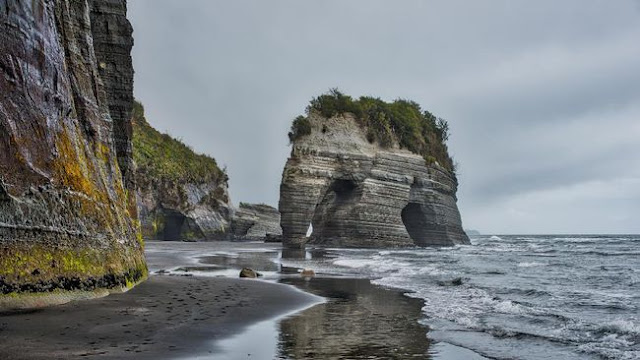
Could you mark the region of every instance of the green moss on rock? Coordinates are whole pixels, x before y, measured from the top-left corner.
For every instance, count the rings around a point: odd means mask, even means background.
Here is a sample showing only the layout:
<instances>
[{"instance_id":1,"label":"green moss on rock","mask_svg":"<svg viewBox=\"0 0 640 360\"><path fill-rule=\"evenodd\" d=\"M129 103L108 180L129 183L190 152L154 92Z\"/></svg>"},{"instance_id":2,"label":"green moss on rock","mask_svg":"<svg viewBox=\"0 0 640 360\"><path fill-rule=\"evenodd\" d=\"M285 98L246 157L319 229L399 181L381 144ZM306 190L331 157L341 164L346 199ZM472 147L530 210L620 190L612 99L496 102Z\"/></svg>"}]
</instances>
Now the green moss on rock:
<instances>
[{"instance_id":1,"label":"green moss on rock","mask_svg":"<svg viewBox=\"0 0 640 360\"><path fill-rule=\"evenodd\" d=\"M383 147L389 147L395 144L412 152L424 156L426 163L437 163L454 174L455 167L452 159L449 155L446 143L449 129L448 124L444 119L435 116L426 110L422 110L419 104L413 101L400 99L392 102L386 102L378 98L365 96L355 99L342 93L336 89L312 99L306 111L307 116L299 115L293 122L289 136L291 142L311 133L308 115L313 111L328 119L346 113L352 114L365 129L368 141L377 143ZM324 126L323 132L331 130Z\"/></svg>"},{"instance_id":2,"label":"green moss on rock","mask_svg":"<svg viewBox=\"0 0 640 360\"><path fill-rule=\"evenodd\" d=\"M138 167L138 173L164 181L182 181L195 183L214 182L226 183L228 179L227 174L220 168L212 157L202 154L195 153L189 146L167 134L159 132L150 125L145 118L143 105L135 100L132 114L133 122L133 151L134 159Z\"/></svg>"},{"instance_id":3,"label":"green moss on rock","mask_svg":"<svg viewBox=\"0 0 640 360\"><path fill-rule=\"evenodd\" d=\"M37 244L29 245L5 247L1 248L0 267L0 294L9 296L22 293L50 292L58 290L72 291L79 290L85 291L100 288L129 288L147 278L147 269L143 253L123 247L99 248L89 246L73 247L58 247Z\"/></svg>"}]
</instances>

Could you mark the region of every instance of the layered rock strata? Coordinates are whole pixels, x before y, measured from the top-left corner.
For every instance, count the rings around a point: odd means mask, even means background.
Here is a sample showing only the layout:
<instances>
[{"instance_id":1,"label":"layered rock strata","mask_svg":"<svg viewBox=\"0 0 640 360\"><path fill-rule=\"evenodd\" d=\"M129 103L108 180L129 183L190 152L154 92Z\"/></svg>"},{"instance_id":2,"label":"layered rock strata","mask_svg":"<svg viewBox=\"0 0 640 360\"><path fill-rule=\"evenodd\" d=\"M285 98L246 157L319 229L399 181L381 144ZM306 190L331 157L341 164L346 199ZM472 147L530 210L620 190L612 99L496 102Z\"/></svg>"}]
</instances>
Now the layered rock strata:
<instances>
[{"instance_id":1,"label":"layered rock strata","mask_svg":"<svg viewBox=\"0 0 640 360\"><path fill-rule=\"evenodd\" d=\"M308 117L311 133L293 140L292 151L284 169L280 191L281 226L283 231L283 246L291 248L303 247L307 242L335 246L358 247L393 247L417 245L421 246L463 244L469 241L461 226L461 220L456 201L457 181L454 175L436 163L428 165L423 157L395 146L384 148L367 140L366 131L349 112L328 119L312 110ZM312 228L311 237L306 237L311 224Z\"/></svg>"},{"instance_id":2,"label":"layered rock strata","mask_svg":"<svg viewBox=\"0 0 640 360\"><path fill-rule=\"evenodd\" d=\"M127 187L127 172L121 172L118 163L131 163L130 153L118 149L131 149L130 139L123 130L128 125L114 126L115 103L123 114L131 107L132 84L130 76L113 77L101 71L101 63L131 72L131 60L128 54L131 42L131 28L126 18L126 5L124 1L22 1L0 0L0 180L0 293L48 292L52 294L59 290L86 290L129 287L146 276L146 268L133 194ZM115 64L110 61L110 47L97 44L111 43L122 55Z\"/></svg>"},{"instance_id":3,"label":"layered rock strata","mask_svg":"<svg viewBox=\"0 0 640 360\"><path fill-rule=\"evenodd\" d=\"M122 0L103 0L99 1L89 1L91 26L94 50L98 63L98 71L107 95L107 103L113 124L113 138L119 167L123 177L125 188L130 191L135 191L133 158L132 153L132 138L133 134L131 118L133 100L133 77L134 73L132 64L131 51L133 44L132 27L126 17L126 2Z\"/></svg>"},{"instance_id":4,"label":"layered rock strata","mask_svg":"<svg viewBox=\"0 0 640 360\"><path fill-rule=\"evenodd\" d=\"M280 212L275 208L265 204L254 204L240 203L239 207L236 211L233 217L231 227L231 234L236 238L240 238L256 240L263 240L268 238L272 241L279 238L282 234L280 226Z\"/></svg>"}]
</instances>

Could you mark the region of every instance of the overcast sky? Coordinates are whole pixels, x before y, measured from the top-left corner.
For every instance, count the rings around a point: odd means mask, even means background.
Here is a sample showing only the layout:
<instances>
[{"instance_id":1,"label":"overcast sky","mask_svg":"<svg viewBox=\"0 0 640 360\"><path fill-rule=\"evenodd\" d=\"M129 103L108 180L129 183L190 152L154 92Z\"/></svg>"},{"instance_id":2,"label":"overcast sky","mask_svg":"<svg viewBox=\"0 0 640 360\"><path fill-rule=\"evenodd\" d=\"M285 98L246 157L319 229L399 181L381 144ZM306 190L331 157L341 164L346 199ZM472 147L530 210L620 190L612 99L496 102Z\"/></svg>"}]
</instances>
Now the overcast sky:
<instances>
[{"instance_id":1,"label":"overcast sky","mask_svg":"<svg viewBox=\"0 0 640 360\"><path fill-rule=\"evenodd\" d=\"M197 151L211 155L228 168L233 202L263 202L277 206L281 173L290 150L286 134L293 118L303 112L310 98L335 87L352 96L373 95L387 100L409 98L451 123L450 151L459 165L459 205L465 228L488 233L640 233L640 0L491 1L261 0L129 0L129 15L134 27L135 96L143 102L149 123L191 145Z\"/></svg>"}]
</instances>

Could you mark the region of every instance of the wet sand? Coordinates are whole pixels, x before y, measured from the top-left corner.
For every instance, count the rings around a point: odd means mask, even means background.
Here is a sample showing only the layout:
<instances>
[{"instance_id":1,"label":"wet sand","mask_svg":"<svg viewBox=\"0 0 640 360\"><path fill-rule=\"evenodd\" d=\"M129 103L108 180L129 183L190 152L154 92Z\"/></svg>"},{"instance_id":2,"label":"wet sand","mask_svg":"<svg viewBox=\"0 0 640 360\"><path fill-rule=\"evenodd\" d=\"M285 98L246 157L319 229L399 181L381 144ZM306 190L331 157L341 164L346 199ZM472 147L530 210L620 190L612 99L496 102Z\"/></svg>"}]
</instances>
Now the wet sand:
<instances>
[{"instance_id":1,"label":"wet sand","mask_svg":"<svg viewBox=\"0 0 640 360\"><path fill-rule=\"evenodd\" d=\"M372 285L368 279L332 278L317 278L310 281L291 278L282 280L286 283L293 284L312 293L329 298L327 302L313 307L280 322L280 336L283 343L281 355L294 359L331 359L335 358L356 359L387 359L428 358L431 344L426 335L428 329L418 322L421 312L422 301L407 297L398 292L386 290L378 286Z\"/></svg>"},{"instance_id":2,"label":"wet sand","mask_svg":"<svg viewBox=\"0 0 640 360\"><path fill-rule=\"evenodd\" d=\"M272 318L314 304L319 299L287 286L250 279L213 278L153 275L144 283L124 294L116 294L100 299L76 302L34 311L0 316L0 359L59 359L82 358L117 359L171 359L201 357L218 352L215 341L239 333L255 322Z\"/></svg>"},{"instance_id":3,"label":"wet sand","mask_svg":"<svg viewBox=\"0 0 640 360\"><path fill-rule=\"evenodd\" d=\"M241 251L199 257L201 263L221 267L251 267L264 272L280 283L292 285L306 292L323 297L326 301L279 320L274 326L268 323L254 325L240 336L222 341L224 347L221 359L242 359L240 349L247 344L244 336L260 335L263 340L269 338L263 334L269 330L277 334L277 339L267 341L253 353L262 354L251 359L387 359L486 360L486 358L470 350L444 342L433 342L428 337L428 327L421 324L423 301L406 295L401 291L372 284L370 279L345 277L320 273L310 278L302 277L299 272L301 268L313 268L318 265L318 260L325 258L326 252L322 249L297 252L285 252L280 249L262 245L245 245ZM293 259L298 267L288 267L281 264L282 259ZM199 273L215 270L201 268Z\"/></svg>"},{"instance_id":4,"label":"wet sand","mask_svg":"<svg viewBox=\"0 0 640 360\"><path fill-rule=\"evenodd\" d=\"M427 338L428 328L419 323L423 302L399 292L371 284L370 280L318 274L311 278L302 278L296 268L282 266L277 259L289 256L279 249L279 245L251 243L205 243L149 242L147 256L151 275L149 280L125 294L115 294L101 299L75 302L36 311L0 315L0 359L66 359L85 358L108 359L355 359L484 359L477 354L446 343L433 343ZM265 273L265 280L235 278L244 265ZM306 267L309 254L304 252L292 255ZM322 256L322 250L313 256Z\"/></svg>"}]
</instances>

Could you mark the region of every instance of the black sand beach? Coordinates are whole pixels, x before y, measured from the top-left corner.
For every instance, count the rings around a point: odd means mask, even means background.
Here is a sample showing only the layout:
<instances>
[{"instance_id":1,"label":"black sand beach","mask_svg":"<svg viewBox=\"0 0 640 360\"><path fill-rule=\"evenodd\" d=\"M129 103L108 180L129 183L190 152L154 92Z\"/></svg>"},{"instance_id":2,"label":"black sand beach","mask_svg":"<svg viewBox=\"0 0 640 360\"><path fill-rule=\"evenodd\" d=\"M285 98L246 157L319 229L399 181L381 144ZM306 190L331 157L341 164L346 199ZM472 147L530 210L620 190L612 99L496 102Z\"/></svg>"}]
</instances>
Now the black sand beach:
<instances>
[{"instance_id":1,"label":"black sand beach","mask_svg":"<svg viewBox=\"0 0 640 360\"><path fill-rule=\"evenodd\" d=\"M93 357L108 359L170 359L203 355L217 351L214 341L236 334L248 325L308 306L318 299L286 286L247 279L209 278L153 275L149 280L126 293L113 295L100 299L76 302L31 312L0 316L0 359L59 359Z\"/></svg>"},{"instance_id":2,"label":"black sand beach","mask_svg":"<svg viewBox=\"0 0 640 360\"><path fill-rule=\"evenodd\" d=\"M279 251L275 246L264 248L263 244L231 243L158 243L150 242L147 253L152 274L148 280L128 292L88 301L81 301L29 312L0 315L0 359L59 359L82 358L115 359L317 359L343 358L358 359L455 358L438 356L426 335L428 329L419 323L422 301L405 296L400 292L372 285L368 279L317 276L312 278L302 278L295 269L280 267L269 260ZM241 266L250 266L266 273L267 280L241 279L220 276L236 276ZM238 250L242 256L231 256L224 252ZM461 350L443 349L462 355ZM255 246L262 247L258 252L251 251Z\"/></svg>"}]
</instances>

